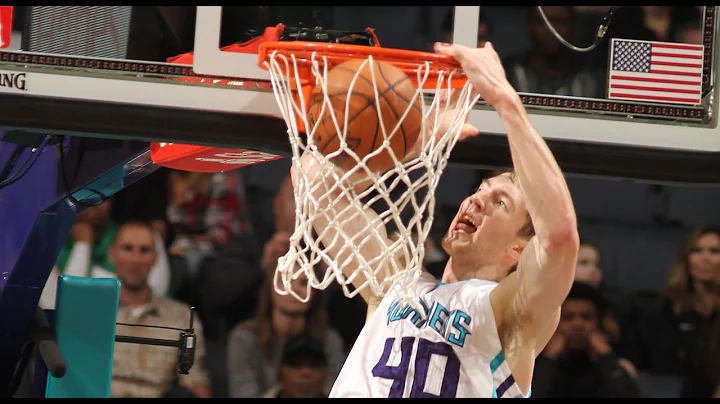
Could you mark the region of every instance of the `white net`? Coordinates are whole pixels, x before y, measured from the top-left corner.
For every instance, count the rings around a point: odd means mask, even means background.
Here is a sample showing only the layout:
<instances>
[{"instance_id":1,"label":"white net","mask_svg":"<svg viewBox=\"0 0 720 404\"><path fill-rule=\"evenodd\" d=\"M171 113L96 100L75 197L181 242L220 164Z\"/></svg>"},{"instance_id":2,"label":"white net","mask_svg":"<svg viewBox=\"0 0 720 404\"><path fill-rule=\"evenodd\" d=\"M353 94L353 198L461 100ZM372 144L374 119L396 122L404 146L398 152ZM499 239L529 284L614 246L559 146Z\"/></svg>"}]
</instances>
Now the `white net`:
<instances>
[{"instance_id":1,"label":"white net","mask_svg":"<svg viewBox=\"0 0 720 404\"><path fill-rule=\"evenodd\" d=\"M394 128L380 127L386 141L367 156L358 156L346 143L345 122L336 118L327 93L328 63L324 56L313 55L309 60L284 55L275 51L269 55L267 63L277 101L287 125L293 156L296 210L296 224L288 253L279 259L274 284L279 294L290 294L305 302L309 297L308 293L297 294L291 287L291 282L303 274L307 276L311 288L324 289L335 281L341 285L346 296L351 297L368 289L375 297L383 297L393 283L399 286L398 292L403 302L418 310L419 302L415 291L425 252L425 244L431 229L435 204L435 189L472 108L478 99L467 82L461 89L452 90L452 79L466 81L461 70L441 72L434 90L423 96L423 88L430 75L431 63L420 64L417 74L418 89L404 114ZM341 140L339 149L326 155L321 154L313 140L313 134L317 128L308 126L307 104L305 98L296 96L296 89L291 83L300 83L299 64L308 64L317 83L325 93L323 109L332 114L336 132ZM391 137L395 136L417 97L422 100L424 113L421 134L413 156L396 156L389 144ZM366 164L369 158L388 151L395 163L389 171L381 173L371 171ZM343 154L355 163L346 170L339 169L331 160ZM380 105L374 74L375 106ZM299 132L298 119L303 121L307 134ZM346 103L350 103L353 85L351 83ZM371 55L362 63L377 63ZM433 100L425 106L426 98Z\"/></svg>"}]
</instances>

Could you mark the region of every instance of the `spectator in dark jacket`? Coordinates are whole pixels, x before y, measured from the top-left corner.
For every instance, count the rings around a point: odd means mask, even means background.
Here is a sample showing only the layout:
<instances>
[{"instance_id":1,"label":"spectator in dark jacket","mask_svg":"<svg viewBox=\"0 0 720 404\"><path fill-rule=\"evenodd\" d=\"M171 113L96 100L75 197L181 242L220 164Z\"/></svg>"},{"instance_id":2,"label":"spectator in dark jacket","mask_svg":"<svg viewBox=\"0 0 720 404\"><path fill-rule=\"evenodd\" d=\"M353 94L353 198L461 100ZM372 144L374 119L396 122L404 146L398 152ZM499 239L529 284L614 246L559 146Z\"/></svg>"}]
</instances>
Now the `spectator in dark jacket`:
<instances>
[{"instance_id":1,"label":"spectator in dark jacket","mask_svg":"<svg viewBox=\"0 0 720 404\"><path fill-rule=\"evenodd\" d=\"M537 360L534 371L532 387L532 397L545 398L581 397L586 398L635 398L639 396L635 370L630 362L616 357L599 320L602 316L601 300L596 290L588 285L576 282L573 286L561 308L561 317L557 330Z\"/></svg>"}]
</instances>

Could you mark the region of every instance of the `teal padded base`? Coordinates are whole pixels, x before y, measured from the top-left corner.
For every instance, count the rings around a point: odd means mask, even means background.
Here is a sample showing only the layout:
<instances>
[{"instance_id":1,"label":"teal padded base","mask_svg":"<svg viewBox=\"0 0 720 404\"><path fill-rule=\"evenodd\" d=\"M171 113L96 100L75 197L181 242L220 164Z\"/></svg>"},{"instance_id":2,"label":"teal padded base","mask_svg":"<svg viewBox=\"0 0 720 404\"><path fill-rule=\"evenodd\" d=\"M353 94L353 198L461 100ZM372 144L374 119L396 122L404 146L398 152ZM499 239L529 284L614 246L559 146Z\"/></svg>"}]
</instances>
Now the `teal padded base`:
<instances>
[{"instance_id":1,"label":"teal padded base","mask_svg":"<svg viewBox=\"0 0 720 404\"><path fill-rule=\"evenodd\" d=\"M61 275L58 282L55 315L55 334L56 340L67 366L67 373L59 380L48 373L46 392L46 398L110 398L114 349L116 330L116 321L119 302L120 280L107 278L90 278Z\"/></svg>"}]
</instances>

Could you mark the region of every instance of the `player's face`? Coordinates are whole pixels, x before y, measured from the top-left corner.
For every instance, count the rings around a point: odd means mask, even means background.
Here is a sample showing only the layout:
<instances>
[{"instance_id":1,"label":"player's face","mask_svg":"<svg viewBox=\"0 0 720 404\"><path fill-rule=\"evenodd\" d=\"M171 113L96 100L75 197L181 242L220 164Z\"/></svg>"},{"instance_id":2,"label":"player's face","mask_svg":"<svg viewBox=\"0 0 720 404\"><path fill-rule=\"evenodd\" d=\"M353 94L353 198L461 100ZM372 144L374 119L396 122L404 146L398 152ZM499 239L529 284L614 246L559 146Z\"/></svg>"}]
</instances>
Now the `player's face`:
<instances>
[{"instance_id":1,"label":"player's face","mask_svg":"<svg viewBox=\"0 0 720 404\"><path fill-rule=\"evenodd\" d=\"M459 255L470 256L475 256L478 261L478 265L488 261L496 262L507 259L507 250L520 241L519 232L526 222L528 214L522 194L511 178L510 174L502 174L484 181L475 192L463 201L443 241L443 246L448 254L454 257ZM508 267L515 264L507 261Z\"/></svg>"}]
</instances>

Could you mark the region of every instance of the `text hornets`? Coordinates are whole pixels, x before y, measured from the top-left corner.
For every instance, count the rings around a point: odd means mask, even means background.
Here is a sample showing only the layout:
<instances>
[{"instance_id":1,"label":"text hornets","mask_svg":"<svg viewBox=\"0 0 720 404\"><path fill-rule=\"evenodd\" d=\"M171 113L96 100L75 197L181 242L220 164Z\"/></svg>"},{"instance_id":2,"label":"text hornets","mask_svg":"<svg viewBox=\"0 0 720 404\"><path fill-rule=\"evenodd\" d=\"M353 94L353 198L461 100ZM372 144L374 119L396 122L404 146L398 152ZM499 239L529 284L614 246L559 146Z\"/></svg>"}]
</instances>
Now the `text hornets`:
<instances>
[{"instance_id":1,"label":"text hornets","mask_svg":"<svg viewBox=\"0 0 720 404\"><path fill-rule=\"evenodd\" d=\"M466 313L460 310L448 310L444 306L437 302L433 302L429 309L426 303L420 298L420 303L424 310L426 315L424 321L417 311L407 304L403 305L397 300L392 303L388 309L387 316L387 324L400 320L408 320L417 328L428 327L436 332L441 336L449 343L461 347L463 347L466 336L470 334L468 330L473 319Z\"/></svg>"}]
</instances>

